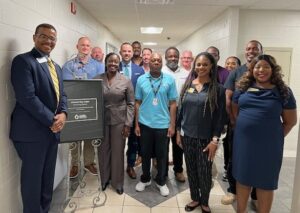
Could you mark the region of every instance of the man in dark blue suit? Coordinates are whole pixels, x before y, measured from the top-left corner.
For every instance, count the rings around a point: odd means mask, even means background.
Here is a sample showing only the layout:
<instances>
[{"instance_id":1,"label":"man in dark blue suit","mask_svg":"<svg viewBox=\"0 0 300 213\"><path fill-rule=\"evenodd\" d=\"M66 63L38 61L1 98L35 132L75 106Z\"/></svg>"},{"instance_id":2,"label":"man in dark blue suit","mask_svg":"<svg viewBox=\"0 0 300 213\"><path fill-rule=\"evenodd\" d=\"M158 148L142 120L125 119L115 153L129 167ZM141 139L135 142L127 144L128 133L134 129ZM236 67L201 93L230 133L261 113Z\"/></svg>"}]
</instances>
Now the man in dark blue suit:
<instances>
[{"instance_id":1,"label":"man in dark blue suit","mask_svg":"<svg viewBox=\"0 0 300 213\"><path fill-rule=\"evenodd\" d=\"M63 84L61 72L61 68L50 59L50 54L55 46L57 38L56 30L52 25L46 24L40 24L36 28L33 38L35 46L31 51L17 56L13 60L11 70L11 81L15 92L16 104L11 117L11 122L10 137L22 162L21 173L21 192L23 204L23 213L45 213L49 211L52 198L53 186L58 143L60 139L59 134L65 124L67 112L67 101L66 96L63 90Z\"/></svg>"},{"instance_id":2,"label":"man in dark blue suit","mask_svg":"<svg viewBox=\"0 0 300 213\"><path fill-rule=\"evenodd\" d=\"M122 58L122 60L120 64L120 72L124 75L131 79L134 88L135 88L137 81L137 80L140 76L144 74L144 72L142 68L131 61L133 56L133 49L131 44L127 42L126 42L121 45L120 50L120 54ZM126 153L127 157L127 167L126 171L130 178L135 179L136 179L136 174L134 170L135 160L136 162L136 156L138 148L138 140L134 132L134 128L131 128L131 132L129 137L128 140L128 149Z\"/></svg>"}]
</instances>

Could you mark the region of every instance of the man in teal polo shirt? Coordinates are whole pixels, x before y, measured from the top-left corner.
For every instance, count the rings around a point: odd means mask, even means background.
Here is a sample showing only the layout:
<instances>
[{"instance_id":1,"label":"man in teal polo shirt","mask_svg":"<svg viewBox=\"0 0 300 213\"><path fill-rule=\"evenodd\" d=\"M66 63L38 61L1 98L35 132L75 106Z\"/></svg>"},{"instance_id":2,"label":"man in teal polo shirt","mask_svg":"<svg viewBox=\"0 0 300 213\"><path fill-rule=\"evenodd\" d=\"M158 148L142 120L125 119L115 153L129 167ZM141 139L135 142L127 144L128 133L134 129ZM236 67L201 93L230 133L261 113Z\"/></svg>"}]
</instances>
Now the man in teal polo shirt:
<instances>
[{"instance_id":1,"label":"man in teal polo shirt","mask_svg":"<svg viewBox=\"0 0 300 213\"><path fill-rule=\"evenodd\" d=\"M140 136L142 160L142 169L143 173L141 176L140 182L136 185L136 191L143 191L145 187L151 185L151 176L150 171L151 159L154 151L157 161L157 175L155 179L156 185L159 189L162 196L169 196L169 190L166 184L166 170L168 150L167 148L169 139L174 134L175 130L176 104L177 94L175 80L169 75L161 72L162 64L162 59L161 55L157 53L152 53L150 61L150 71L139 78L137 82L135 93L136 102L135 107L136 114L135 131L137 136Z\"/></svg>"}]
</instances>

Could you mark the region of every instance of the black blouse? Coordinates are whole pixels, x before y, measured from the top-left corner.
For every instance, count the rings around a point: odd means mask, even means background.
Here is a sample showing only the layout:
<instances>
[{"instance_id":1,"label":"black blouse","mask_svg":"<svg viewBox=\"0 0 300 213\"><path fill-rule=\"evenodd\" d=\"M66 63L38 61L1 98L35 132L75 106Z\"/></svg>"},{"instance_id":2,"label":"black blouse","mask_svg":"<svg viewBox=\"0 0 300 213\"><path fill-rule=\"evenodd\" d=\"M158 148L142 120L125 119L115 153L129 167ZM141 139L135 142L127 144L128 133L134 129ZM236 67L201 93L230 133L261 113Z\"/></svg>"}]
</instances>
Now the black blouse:
<instances>
[{"instance_id":1,"label":"black blouse","mask_svg":"<svg viewBox=\"0 0 300 213\"><path fill-rule=\"evenodd\" d=\"M226 122L226 107L225 90L221 84L218 88L218 93L217 102L218 106L212 114L211 111L208 100L208 91L210 83L206 83L200 92L197 91L194 85L187 89L180 105L176 123L177 125L177 130L183 130L184 134L188 136L193 138L206 139L210 139L214 136L220 137L222 131Z\"/></svg>"}]
</instances>

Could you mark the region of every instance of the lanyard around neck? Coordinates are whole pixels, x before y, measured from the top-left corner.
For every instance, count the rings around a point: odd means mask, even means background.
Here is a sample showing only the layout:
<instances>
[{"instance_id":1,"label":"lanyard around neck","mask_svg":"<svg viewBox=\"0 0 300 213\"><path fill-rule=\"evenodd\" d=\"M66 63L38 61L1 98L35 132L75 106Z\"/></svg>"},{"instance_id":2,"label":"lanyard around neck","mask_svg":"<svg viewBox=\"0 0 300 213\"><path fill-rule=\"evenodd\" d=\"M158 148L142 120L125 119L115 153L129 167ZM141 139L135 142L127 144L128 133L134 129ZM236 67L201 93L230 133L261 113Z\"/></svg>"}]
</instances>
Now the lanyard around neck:
<instances>
[{"instance_id":1,"label":"lanyard around neck","mask_svg":"<svg viewBox=\"0 0 300 213\"><path fill-rule=\"evenodd\" d=\"M160 80L159 84L157 88L154 87L154 82L153 84L152 80L153 82L152 77L150 74L149 82L150 80L151 87L155 97L156 97L159 90L161 86L163 78L163 73L161 73Z\"/></svg>"}]
</instances>

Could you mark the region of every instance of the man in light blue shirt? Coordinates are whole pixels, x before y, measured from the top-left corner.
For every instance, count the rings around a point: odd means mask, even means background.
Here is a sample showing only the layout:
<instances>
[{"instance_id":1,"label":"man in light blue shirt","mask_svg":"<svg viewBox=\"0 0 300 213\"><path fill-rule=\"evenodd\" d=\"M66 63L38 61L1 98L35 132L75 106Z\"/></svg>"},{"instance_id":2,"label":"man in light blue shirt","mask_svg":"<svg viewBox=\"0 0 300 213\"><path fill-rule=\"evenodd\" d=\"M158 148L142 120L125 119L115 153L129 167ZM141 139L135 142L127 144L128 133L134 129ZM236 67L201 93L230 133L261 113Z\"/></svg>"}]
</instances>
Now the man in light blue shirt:
<instances>
[{"instance_id":1,"label":"man in light blue shirt","mask_svg":"<svg viewBox=\"0 0 300 213\"><path fill-rule=\"evenodd\" d=\"M90 54L91 50L91 40L87 37L80 37L77 44L78 53L76 57L68 61L63 65L62 72L64 80L81 79L85 80L92 79L97 75L104 73L104 65L101 63L91 58ZM84 169L88 171L93 175L97 175L97 170L94 163L94 150L92 145L90 141L86 141L84 144L84 165L85 165ZM72 152L72 158L71 165L70 178L74 178L77 177L79 169L77 165L78 155L78 149L74 149Z\"/></svg>"},{"instance_id":2,"label":"man in light blue shirt","mask_svg":"<svg viewBox=\"0 0 300 213\"><path fill-rule=\"evenodd\" d=\"M63 76L64 80L69 79L92 79L97 75L101 75L104 71L104 64L95 60L90 56L91 48L91 43L88 37L81 37L78 41L77 47L78 51L78 53L76 57L66 62L63 66Z\"/></svg>"},{"instance_id":3,"label":"man in light blue shirt","mask_svg":"<svg viewBox=\"0 0 300 213\"><path fill-rule=\"evenodd\" d=\"M176 106L177 93L175 81L173 77L167 74L161 72L162 64L162 57L157 53L152 53L150 61L150 72L145 74L138 79L135 92L136 104L135 103L136 114L135 131L137 136L140 136L142 160L142 169L143 173L141 176L140 182L136 185L136 191L142 191L151 184L151 177L150 170L151 158L154 152L157 160L157 175L155 179L156 185L159 189L162 196L169 196L169 190L166 184L166 172L168 149L168 142L170 137L174 136L175 128Z\"/></svg>"}]
</instances>

